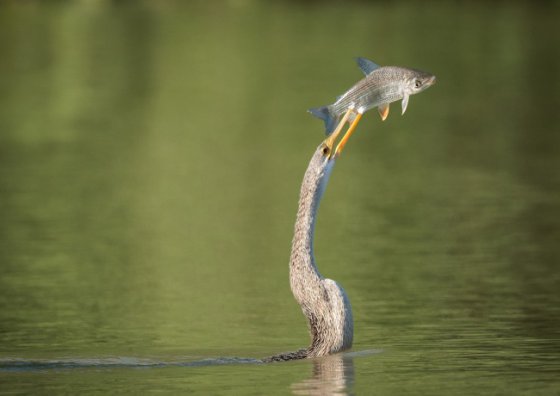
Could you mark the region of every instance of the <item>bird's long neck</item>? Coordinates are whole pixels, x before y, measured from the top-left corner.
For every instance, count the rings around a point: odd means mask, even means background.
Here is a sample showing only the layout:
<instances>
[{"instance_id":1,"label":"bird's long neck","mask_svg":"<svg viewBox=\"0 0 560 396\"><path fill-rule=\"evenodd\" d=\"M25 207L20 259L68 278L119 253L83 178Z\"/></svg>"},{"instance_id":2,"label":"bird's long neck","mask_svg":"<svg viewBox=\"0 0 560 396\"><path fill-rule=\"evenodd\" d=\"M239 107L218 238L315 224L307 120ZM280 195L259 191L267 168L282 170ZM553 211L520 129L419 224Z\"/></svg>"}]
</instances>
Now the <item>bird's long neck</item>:
<instances>
[{"instance_id":1,"label":"bird's long neck","mask_svg":"<svg viewBox=\"0 0 560 396\"><path fill-rule=\"evenodd\" d=\"M328 159L324 152L325 146L321 145L315 152L305 173L301 189L290 260L290 283L292 292L308 321L311 338L311 345L307 348L295 352L277 355L264 359L264 361L280 361L322 356L342 351L351 347L353 334L353 325L351 308L347 297L343 289L335 282L329 279L324 279L319 272L315 263L313 251L313 237L318 207L330 174L334 165L334 159Z\"/></svg>"},{"instance_id":2,"label":"bird's long neck","mask_svg":"<svg viewBox=\"0 0 560 396\"><path fill-rule=\"evenodd\" d=\"M307 303L308 295L312 288L317 286L322 278L316 266L313 251L313 237L318 207L335 161L327 161L318 150L312 159L305 173L301 188L290 261L290 281L293 294L304 310Z\"/></svg>"}]
</instances>

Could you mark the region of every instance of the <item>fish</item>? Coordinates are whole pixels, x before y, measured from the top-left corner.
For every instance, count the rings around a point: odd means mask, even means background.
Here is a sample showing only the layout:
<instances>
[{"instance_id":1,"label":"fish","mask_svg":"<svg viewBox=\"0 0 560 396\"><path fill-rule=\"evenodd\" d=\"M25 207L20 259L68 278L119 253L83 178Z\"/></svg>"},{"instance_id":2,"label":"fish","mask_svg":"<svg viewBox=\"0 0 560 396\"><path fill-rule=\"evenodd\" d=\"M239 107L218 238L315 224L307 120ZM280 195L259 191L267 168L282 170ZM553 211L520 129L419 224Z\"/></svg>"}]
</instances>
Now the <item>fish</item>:
<instances>
[{"instance_id":1,"label":"fish","mask_svg":"<svg viewBox=\"0 0 560 396\"><path fill-rule=\"evenodd\" d=\"M376 106L383 122L389 115L389 104L402 99L402 114L404 114L408 106L410 96L423 91L435 83L436 79L435 75L419 70L396 66L380 66L367 58L357 57L356 61L359 67L365 75L365 77L336 99L334 103L330 105L309 109L308 112L324 121L327 136L331 134L336 127L341 116L349 109L355 109L348 119L350 123L356 118L356 114L362 114Z\"/></svg>"}]
</instances>

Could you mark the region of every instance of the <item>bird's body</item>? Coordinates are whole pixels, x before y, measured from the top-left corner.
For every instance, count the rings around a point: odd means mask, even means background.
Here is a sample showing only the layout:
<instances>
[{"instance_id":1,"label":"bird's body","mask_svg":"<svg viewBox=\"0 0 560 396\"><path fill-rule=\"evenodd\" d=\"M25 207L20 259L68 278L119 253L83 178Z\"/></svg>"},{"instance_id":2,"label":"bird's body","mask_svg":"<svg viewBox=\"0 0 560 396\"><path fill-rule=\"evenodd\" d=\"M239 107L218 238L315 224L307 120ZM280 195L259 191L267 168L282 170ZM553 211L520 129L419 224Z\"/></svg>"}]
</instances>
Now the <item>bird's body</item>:
<instances>
[{"instance_id":1,"label":"bird's body","mask_svg":"<svg viewBox=\"0 0 560 396\"><path fill-rule=\"evenodd\" d=\"M317 269L313 249L313 237L318 208L329 177L336 161L323 153L323 143L315 152L305 174L300 193L300 198L290 260L290 285L295 298L300 305L304 314L308 319L312 342L308 352L311 357L325 355L350 348L352 344L353 334L353 326L352 313L349 301L343 289L333 280L323 278Z\"/></svg>"},{"instance_id":2,"label":"bird's body","mask_svg":"<svg viewBox=\"0 0 560 396\"><path fill-rule=\"evenodd\" d=\"M290 283L292 292L308 321L308 325L311 337L311 344L308 348L293 352L270 357L264 360L271 361L278 361L323 356L351 348L353 337L353 322L350 302L344 290L333 280L323 278L319 272L314 258L313 247L314 230L319 204L336 159L330 156L330 148L323 142L315 152L305 173L301 188L296 223L295 227L290 260Z\"/></svg>"}]
</instances>

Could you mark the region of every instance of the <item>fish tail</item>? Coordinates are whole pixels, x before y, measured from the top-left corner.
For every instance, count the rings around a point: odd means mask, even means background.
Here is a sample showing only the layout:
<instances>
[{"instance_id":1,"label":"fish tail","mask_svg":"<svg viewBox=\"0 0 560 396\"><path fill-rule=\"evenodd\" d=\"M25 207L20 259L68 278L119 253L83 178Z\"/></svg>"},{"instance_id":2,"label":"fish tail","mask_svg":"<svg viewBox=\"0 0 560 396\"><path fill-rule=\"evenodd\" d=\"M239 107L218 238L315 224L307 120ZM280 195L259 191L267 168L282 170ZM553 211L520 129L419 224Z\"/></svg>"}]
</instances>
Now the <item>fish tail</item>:
<instances>
[{"instance_id":1,"label":"fish tail","mask_svg":"<svg viewBox=\"0 0 560 396\"><path fill-rule=\"evenodd\" d=\"M326 133L327 136L333 132L336 127L337 123L337 119L336 115L332 111L331 106L322 106L324 107L312 108L307 111L318 118L322 119L325 123Z\"/></svg>"}]
</instances>

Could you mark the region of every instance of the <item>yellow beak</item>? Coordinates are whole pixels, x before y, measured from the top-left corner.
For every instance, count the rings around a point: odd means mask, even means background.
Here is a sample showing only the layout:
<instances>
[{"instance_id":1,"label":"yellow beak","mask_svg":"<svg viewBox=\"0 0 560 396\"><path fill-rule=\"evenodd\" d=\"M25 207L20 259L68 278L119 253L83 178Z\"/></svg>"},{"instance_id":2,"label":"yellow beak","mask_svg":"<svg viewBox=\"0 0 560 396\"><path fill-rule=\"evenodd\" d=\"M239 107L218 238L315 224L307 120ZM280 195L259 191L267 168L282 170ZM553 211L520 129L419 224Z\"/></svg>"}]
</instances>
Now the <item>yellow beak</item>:
<instances>
[{"instance_id":1,"label":"yellow beak","mask_svg":"<svg viewBox=\"0 0 560 396\"><path fill-rule=\"evenodd\" d=\"M351 106L347 111L331 135L325 139L324 143L329 149L330 154L328 158L335 158L339 156L347 142L349 138L352 134L357 126L362 116L362 113L355 111ZM355 117L351 123L348 129L342 138L337 145L335 150L333 150L334 145L336 140L340 134L345 124L352 113L355 113Z\"/></svg>"}]
</instances>

